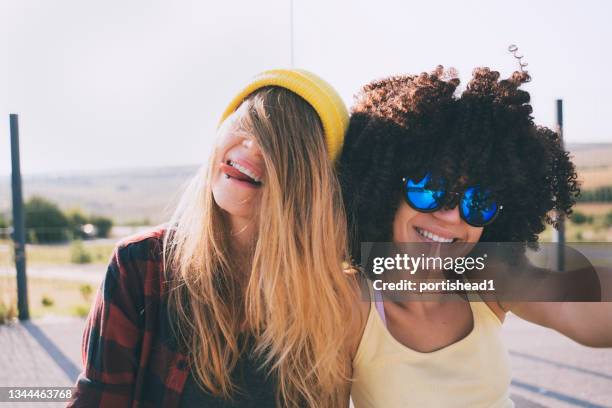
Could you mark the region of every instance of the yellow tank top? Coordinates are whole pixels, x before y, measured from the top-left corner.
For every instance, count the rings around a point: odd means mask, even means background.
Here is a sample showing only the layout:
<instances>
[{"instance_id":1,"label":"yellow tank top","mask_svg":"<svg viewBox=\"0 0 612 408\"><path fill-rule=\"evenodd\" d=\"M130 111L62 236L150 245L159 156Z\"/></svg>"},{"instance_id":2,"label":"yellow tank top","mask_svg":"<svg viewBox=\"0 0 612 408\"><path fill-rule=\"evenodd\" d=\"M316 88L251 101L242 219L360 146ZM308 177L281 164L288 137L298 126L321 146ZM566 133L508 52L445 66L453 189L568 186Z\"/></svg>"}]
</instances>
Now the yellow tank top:
<instances>
[{"instance_id":1,"label":"yellow tank top","mask_svg":"<svg viewBox=\"0 0 612 408\"><path fill-rule=\"evenodd\" d=\"M474 301L470 303L473 316L473 329L466 337L444 348L428 353L421 353L404 346L393 337L387 329L373 302L370 307L369 317L353 363L353 381L351 395L355 408L461 407L466 408L512 408L515 404L509 399L510 372L508 354L500 336L501 321L484 302Z\"/></svg>"}]
</instances>

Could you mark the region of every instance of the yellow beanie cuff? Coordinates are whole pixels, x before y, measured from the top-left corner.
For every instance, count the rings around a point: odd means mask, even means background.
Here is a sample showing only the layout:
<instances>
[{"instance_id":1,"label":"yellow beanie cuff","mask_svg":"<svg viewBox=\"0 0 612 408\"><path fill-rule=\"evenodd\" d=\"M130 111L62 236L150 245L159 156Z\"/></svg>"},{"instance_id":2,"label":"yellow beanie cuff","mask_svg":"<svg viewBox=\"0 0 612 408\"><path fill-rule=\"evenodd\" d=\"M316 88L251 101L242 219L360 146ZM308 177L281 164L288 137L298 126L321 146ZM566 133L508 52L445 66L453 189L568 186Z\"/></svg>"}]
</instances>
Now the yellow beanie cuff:
<instances>
[{"instance_id":1,"label":"yellow beanie cuff","mask_svg":"<svg viewBox=\"0 0 612 408\"><path fill-rule=\"evenodd\" d=\"M264 72L254 77L233 99L223 113L219 125L234 112L247 97L259 89L268 86L276 86L285 88L300 96L312 106L319 116L322 124L330 160L334 162L341 150L349 120L347 108L338 94L326 81L308 71L295 69L278 69Z\"/></svg>"}]
</instances>

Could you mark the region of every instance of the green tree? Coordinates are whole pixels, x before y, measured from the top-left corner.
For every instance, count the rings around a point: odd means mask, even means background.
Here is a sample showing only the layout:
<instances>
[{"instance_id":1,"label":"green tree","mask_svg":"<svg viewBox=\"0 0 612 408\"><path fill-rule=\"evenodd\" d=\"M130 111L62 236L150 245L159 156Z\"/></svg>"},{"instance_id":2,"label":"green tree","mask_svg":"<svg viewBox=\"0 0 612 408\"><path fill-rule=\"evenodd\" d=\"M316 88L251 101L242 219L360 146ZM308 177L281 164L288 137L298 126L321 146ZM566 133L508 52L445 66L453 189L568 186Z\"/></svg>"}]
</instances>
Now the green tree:
<instances>
[{"instance_id":1,"label":"green tree","mask_svg":"<svg viewBox=\"0 0 612 408\"><path fill-rule=\"evenodd\" d=\"M101 238L106 238L108 237L113 225L113 222L111 218L100 216L92 216L90 219L90 223L96 227L97 232L97 236Z\"/></svg>"},{"instance_id":2,"label":"green tree","mask_svg":"<svg viewBox=\"0 0 612 408\"><path fill-rule=\"evenodd\" d=\"M88 224L89 222L87 217L80 209L76 208L69 211L66 215L70 225L71 238L76 239L82 239L86 237L82 229L83 225Z\"/></svg>"},{"instance_id":3,"label":"green tree","mask_svg":"<svg viewBox=\"0 0 612 408\"><path fill-rule=\"evenodd\" d=\"M33 196L24 204L25 221L25 225L28 232L27 236L29 242L35 241L41 243L61 242L67 240L69 228L69 221L56 204L44 198L37 196Z\"/></svg>"},{"instance_id":4,"label":"green tree","mask_svg":"<svg viewBox=\"0 0 612 408\"><path fill-rule=\"evenodd\" d=\"M612 186L604 186L592 190L588 190L582 191L578 200L582 202L612 202Z\"/></svg>"},{"instance_id":5,"label":"green tree","mask_svg":"<svg viewBox=\"0 0 612 408\"><path fill-rule=\"evenodd\" d=\"M589 217L587 216L583 213L579 211L575 211L570 215L570 220L575 224L583 224L589 222Z\"/></svg>"}]
</instances>

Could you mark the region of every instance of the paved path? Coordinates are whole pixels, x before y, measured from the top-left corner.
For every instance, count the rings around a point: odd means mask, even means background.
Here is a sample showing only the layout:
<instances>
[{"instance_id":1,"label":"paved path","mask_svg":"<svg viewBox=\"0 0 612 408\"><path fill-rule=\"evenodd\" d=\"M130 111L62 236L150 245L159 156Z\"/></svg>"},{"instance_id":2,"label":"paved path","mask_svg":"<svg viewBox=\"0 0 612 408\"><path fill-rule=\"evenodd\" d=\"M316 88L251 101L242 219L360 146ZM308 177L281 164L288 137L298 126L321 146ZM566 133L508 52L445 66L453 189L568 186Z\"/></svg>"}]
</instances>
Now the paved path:
<instances>
[{"instance_id":1,"label":"paved path","mask_svg":"<svg viewBox=\"0 0 612 408\"><path fill-rule=\"evenodd\" d=\"M510 353L513 375L513 384L510 390L513 394L528 398L545 406L560 407L586 407L591 408L612 407L612 349L597 349L584 347L553 331L525 322L513 315L509 315L504 324L504 337Z\"/></svg>"},{"instance_id":2,"label":"paved path","mask_svg":"<svg viewBox=\"0 0 612 408\"><path fill-rule=\"evenodd\" d=\"M579 345L549 330L524 322L513 316L509 316L503 330L510 354L514 378L510 393L518 408L560 407L565 408L585 407L589 408L612 407L612 349L590 349ZM0 386L68 386L73 384L80 369L80 342L85 320L76 318L46 318L27 323L0 327ZM11 405L18 408L33 407L58 407L66 405L61 403L19 403ZM12 404L0 403L1 408Z\"/></svg>"},{"instance_id":3,"label":"paved path","mask_svg":"<svg viewBox=\"0 0 612 408\"><path fill-rule=\"evenodd\" d=\"M32 387L36 386L47 387L60 387L73 386L81 368L80 344L81 336L84 326L84 319L76 318L46 318L24 323L18 323L0 327L0 387ZM34 407L64 407L66 403L21 402L17 403L0 402L0 407L9 407L13 406L19 408Z\"/></svg>"}]
</instances>

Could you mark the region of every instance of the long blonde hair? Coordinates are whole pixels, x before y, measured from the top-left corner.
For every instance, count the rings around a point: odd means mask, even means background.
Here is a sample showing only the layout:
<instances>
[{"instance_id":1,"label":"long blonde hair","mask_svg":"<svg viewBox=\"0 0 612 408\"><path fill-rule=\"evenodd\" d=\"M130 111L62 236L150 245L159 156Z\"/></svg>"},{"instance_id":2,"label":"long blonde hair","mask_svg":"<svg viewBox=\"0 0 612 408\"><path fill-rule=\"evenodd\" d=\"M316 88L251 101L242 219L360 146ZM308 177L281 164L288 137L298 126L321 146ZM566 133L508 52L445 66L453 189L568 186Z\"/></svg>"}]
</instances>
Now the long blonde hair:
<instances>
[{"instance_id":1,"label":"long blonde hair","mask_svg":"<svg viewBox=\"0 0 612 408\"><path fill-rule=\"evenodd\" d=\"M180 343L188 350L194 373L201 384L214 395L230 399L237 390L230 375L244 349L238 338L244 327L254 340L253 354L262 361L262 368L276 380L278 406L338 407L344 403L341 399L350 375L347 328L356 316L354 305L356 292L354 278L344 273L341 262L347 258L346 222L339 185L332 164L328 161L322 126L314 109L298 96L282 88L266 87L249 96L241 108L240 127L254 136L262 150L266 171L265 182L258 211L257 238L253 248L250 276L238 275L229 250L229 232L211 192L211 178L218 161L213 158L194 179L183 196L164 240L164 249L167 278L171 283L169 305L174 314L176 332Z\"/></svg>"}]
</instances>

